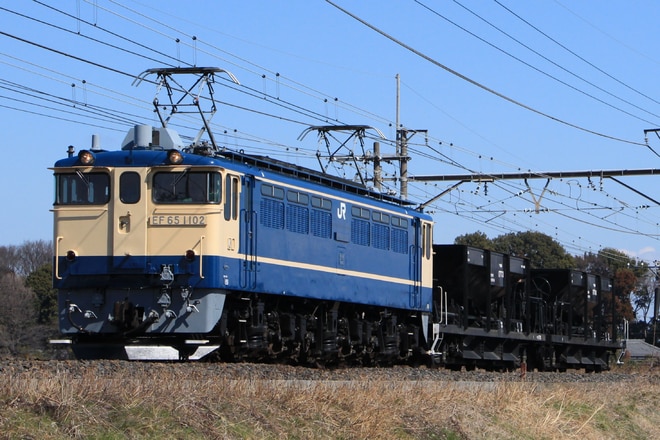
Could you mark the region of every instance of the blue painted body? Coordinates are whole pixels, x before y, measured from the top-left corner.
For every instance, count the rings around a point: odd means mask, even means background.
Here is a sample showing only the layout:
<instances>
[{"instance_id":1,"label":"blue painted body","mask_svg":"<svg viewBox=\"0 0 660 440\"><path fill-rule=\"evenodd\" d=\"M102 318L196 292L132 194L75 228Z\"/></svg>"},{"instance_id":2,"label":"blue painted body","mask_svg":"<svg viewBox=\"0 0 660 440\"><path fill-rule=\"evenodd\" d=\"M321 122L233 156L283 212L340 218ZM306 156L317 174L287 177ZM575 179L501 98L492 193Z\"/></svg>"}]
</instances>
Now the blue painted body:
<instances>
[{"instance_id":1,"label":"blue painted body","mask_svg":"<svg viewBox=\"0 0 660 440\"><path fill-rule=\"evenodd\" d=\"M160 281L158 276L164 264L171 267L175 280L171 287L186 286L210 296L218 304L224 302L224 294L233 292L258 293L364 304L382 307L430 312L433 303L431 287L421 287L420 253L420 220L432 221L429 216L396 204L365 196L366 191L342 191L342 184L332 187L223 158L184 154L184 165L212 167L218 166L243 176L241 181L239 258L205 253L202 259L204 278L200 278L199 258L189 263L180 255L136 255L128 257L81 256L71 263L60 255L58 263L61 279L54 279L54 286L61 290L60 310L66 307L65 301L74 302L82 309L92 306L89 299L91 289L122 289L133 292L150 288L151 302L155 302ZM97 153L95 167L150 167L163 165L166 159L166 151L135 150ZM265 184L322 198L329 203L323 209L290 201L285 197L278 199L262 195L262 188ZM386 239L381 249L368 244L356 244L351 237L351 222L360 222L363 229L381 228ZM354 206L406 219L401 226L384 225L376 226L372 219L354 218L352 212ZM216 316L206 315L194 326L195 331L209 331L220 318L221 306ZM161 322L151 327L151 332L185 331L185 327ZM314 221L296 223L296 214L302 218L322 218L318 232L313 229ZM55 168L77 166L77 157L57 161ZM63 317L63 333L75 331ZM396 246L389 239L395 229L398 240ZM272 214L278 219L266 218Z\"/></svg>"}]
</instances>

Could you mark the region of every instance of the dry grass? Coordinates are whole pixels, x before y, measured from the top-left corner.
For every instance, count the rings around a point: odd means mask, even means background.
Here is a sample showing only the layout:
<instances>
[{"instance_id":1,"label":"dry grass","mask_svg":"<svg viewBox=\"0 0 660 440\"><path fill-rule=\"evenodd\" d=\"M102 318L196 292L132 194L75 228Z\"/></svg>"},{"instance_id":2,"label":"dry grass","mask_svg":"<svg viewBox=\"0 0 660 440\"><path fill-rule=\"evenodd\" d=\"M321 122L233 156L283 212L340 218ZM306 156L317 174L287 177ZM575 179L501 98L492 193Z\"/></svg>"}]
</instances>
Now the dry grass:
<instances>
[{"instance_id":1,"label":"dry grass","mask_svg":"<svg viewBox=\"0 0 660 440\"><path fill-rule=\"evenodd\" d=\"M61 439L65 438L106 439L194 438L207 439L394 439L641 439L660 438L660 384L657 373L640 375L633 383L541 384L527 382L478 383L435 381L384 381L356 380L344 382L253 380L228 380L221 377L179 377L159 372L157 376L144 373L144 377L98 376L88 372L77 378L61 372L45 378L37 372L14 375L0 372L0 439Z\"/></svg>"}]
</instances>

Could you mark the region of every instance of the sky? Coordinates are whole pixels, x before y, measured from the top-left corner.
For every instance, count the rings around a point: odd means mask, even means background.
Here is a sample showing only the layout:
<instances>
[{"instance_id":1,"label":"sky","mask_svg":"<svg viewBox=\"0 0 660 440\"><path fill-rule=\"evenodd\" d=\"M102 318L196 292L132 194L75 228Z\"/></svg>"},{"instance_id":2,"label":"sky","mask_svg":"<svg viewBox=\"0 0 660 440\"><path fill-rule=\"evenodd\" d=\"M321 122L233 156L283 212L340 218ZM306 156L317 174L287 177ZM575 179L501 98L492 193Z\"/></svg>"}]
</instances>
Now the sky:
<instances>
[{"instance_id":1,"label":"sky","mask_svg":"<svg viewBox=\"0 0 660 440\"><path fill-rule=\"evenodd\" d=\"M272 157L351 178L357 174L353 167L317 160L329 153L314 131L301 136L309 126L340 125L369 125L364 146L339 131L329 147L340 154L370 154L377 139L383 155L395 155L396 126L408 130L409 176L484 174L483 182L409 182L408 199L415 205L424 204L435 220L435 243L451 243L459 235L480 231L492 238L507 233L532 230L548 234L574 256L612 247L651 264L660 259L659 193L657 175L600 177L600 171L660 169L660 138L651 130L660 127L660 58L658 54L660 3L654 0L619 1L557 0L393 0L202 1L25 0L0 5L0 122L5 143L0 170L4 215L0 215L1 245L17 245L28 240L52 240L53 165L72 144L77 150L91 147L91 135L98 135L103 149L118 149L128 129L137 124L159 125L152 103L156 95L161 103L168 97L149 80L136 86L133 79L147 69L158 67L219 67L234 74L240 86L219 73L213 88L218 103L211 122L216 142L224 147ZM188 140L195 136L202 123L190 114L178 114L169 124ZM398 191L398 161L384 166L386 190ZM593 172L593 177L543 178L543 173ZM538 178L494 180L488 176L527 173ZM180 78L183 86L193 85L190 79Z\"/></svg>"}]
</instances>

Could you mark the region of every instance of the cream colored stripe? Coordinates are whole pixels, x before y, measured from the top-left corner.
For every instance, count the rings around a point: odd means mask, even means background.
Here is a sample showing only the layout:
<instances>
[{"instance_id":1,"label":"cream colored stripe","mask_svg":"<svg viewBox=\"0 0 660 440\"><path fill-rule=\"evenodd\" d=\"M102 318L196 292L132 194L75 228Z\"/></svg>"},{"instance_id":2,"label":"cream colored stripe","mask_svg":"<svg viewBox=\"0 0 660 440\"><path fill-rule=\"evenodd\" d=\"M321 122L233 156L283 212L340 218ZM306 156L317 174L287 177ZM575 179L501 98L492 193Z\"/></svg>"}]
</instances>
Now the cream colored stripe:
<instances>
[{"instance_id":1,"label":"cream colored stripe","mask_svg":"<svg viewBox=\"0 0 660 440\"><path fill-rule=\"evenodd\" d=\"M369 279L411 286L415 285L414 281L407 279L378 275L370 273L348 270L325 266L302 263L270 258L258 257L256 262L270 264L274 265L299 268L316 271ZM422 287L432 287L430 285ZM243 253L242 258L246 257Z\"/></svg>"}]
</instances>

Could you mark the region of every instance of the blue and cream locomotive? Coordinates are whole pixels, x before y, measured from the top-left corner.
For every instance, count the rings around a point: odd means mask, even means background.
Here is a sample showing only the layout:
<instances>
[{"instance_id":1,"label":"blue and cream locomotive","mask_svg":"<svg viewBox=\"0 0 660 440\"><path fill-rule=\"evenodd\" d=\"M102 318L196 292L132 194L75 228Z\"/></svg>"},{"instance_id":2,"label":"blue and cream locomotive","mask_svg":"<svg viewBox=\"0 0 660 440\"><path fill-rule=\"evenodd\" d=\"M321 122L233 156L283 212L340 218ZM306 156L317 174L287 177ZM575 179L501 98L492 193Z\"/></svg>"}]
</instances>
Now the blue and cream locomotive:
<instances>
[{"instance_id":1,"label":"blue and cream locomotive","mask_svg":"<svg viewBox=\"0 0 660 440\"><path fill-rule=\"evenodd\" d=\"M433 218L401 200L349 181L279 161L218 148L205 121L211 143L197 141L187 147L162 117L163 127L133 126L119 151L83 150L55 163L54 244L54 285L58 290L60 330L79 357L112 357L134 359L199 359L211 354L227 359L282 359L302 363L351 361L359 364L431 359L453 365L482 365L497 356L496 366L517 367L527 357L541 355L540 367L554 367L558 349L548 348L548 327L531 314L535 297L519 286L531 286L524 261L517 261L511 276L496 291L486 286L483 295L470 288L468 266L453 267L445 258L463 261L466 249L444 251L433 244ZM212 68L168 68L146 71L157 75L161 85L176 73L195 74L201 81L211 81L215 73L224 71ZM618 345L603 338L579 344L598 345L599 370ZM477 282L488 284L492 273ZM571 367L584 365L580 357Z\"/></svg>"},{"instance_id":2,"label":"blue and cream locomotive","mask_svg":"<svg viewBox=\"0 0 660 440\"><path fill-rule=\"evenodd\" d=\"M416 336L432 309L432 218L351 182L271 160L228 152L213 152L206 145L184 148L177 134L169 129L141 125L130 130L120 151L85 150L55 163L55 286L59 291L61 333L74 337L74 350L128 350L128 357L150 356L157 348L163 357L170 347L180 357L204 354L219 347L232 346L230 356L286 351L305 359L345 350L347 355L359 350L387 349L399 355L389 338L398 339L403 316ZM344 347L330 340L343 338L352 342ZM388 309L407 312L387 316ZM389 325L387 330L365 328ZM384 334L380 341L372 340L376 334Z\"/></svg>"}]
</instances>

